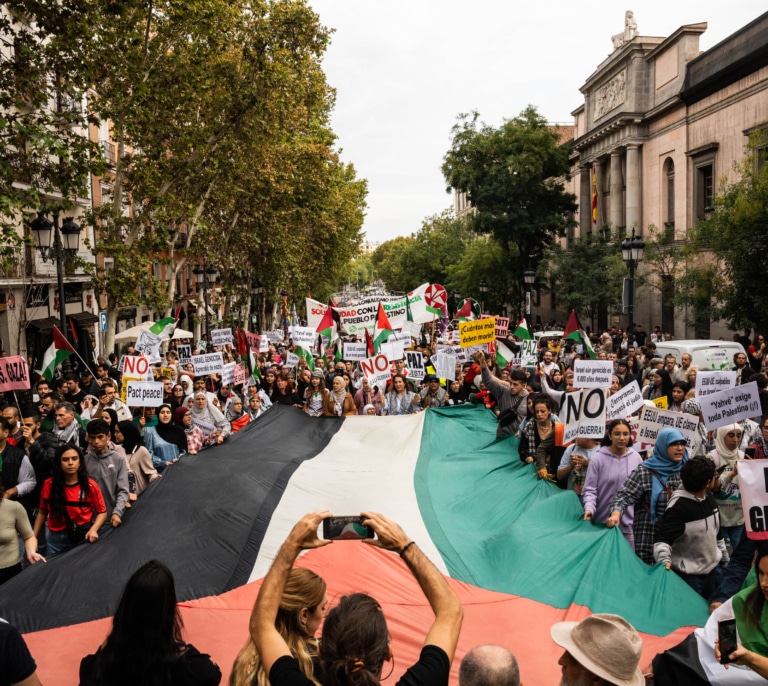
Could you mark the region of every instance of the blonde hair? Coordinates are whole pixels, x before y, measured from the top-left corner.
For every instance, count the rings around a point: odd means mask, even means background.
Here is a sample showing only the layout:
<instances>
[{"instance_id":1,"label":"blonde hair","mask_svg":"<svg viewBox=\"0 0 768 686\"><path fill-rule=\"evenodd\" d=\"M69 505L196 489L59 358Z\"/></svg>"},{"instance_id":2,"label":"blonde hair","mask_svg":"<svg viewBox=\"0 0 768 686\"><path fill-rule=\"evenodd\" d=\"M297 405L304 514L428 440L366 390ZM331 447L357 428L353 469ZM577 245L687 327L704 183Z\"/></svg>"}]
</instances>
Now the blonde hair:
<instances>
[{"instance_id":1,"label":"blonde hair","mask_svg":"<svg viewBox=\"0 0 768 686\"><path fill-rule=\"evenodd\" d=\"M282 595L275 623L275 627L286 642L293 657L298 661L301 671L317 686L321 686L314 676L313 655L317 655L317 642L314 636L307 633L306 625L301 622L301 611L306 609L311 615L324 600L327 586L323 579L310 570L303 568L293 568L290 573ZM230 686L270 686L268 675L265 671L251 637L236 657L229 681Z\"/></svg>"}]
</instances>

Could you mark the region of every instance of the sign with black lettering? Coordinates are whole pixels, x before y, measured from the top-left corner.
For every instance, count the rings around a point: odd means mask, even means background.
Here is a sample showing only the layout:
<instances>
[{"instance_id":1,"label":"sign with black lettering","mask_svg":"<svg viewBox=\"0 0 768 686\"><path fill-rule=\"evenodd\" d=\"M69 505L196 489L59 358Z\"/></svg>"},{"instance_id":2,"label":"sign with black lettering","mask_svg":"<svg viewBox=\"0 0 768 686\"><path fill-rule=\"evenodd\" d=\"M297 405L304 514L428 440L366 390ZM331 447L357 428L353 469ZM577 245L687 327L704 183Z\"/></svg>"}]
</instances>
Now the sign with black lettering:
<instances>
[{"instance_id":1,"label":"sign with black lettering","mask_svg":"<svg viewBox=\"0 0 768 686\"><path fill-rule=\"evenodd\" d=\"M154 382L128 381L126 391L126 404L130 407L157 407L163 404L163 399L164 387L162 383Z\"/></svg>"},{"instance_id":2,"label":"sign with black lettering","mask_svg":"<svg viewBox=\"0 0 768 686\"><path fill-rule=\"evenodd\" d=\"M754 540L768 540L768 460L738 460L738 467L739 482L747 536Z\"/></svg>"},{"instance_id":3,"label":"sign with black lettering","mask_svg":"<svg viewBox=\"0 0 768 686\"><path fill-rule=\"evenodd\" d=\"M565 424L563 440L564 445L580 437L601 440L605 434L606 416L606 405L605 390L600 388L564 393L560 415Z\"/></svg>"},{"instance_id":4,"label":"sign with black lettering","mask_svg":"<svg viewBox=\"0 0 768 686\"><path fill-rule=\"evenodd\" d=\"M743 419L759 416L761 412L761 406L757 385L755 381L715 393L701 398L700 403L706 429L712 431L720 427L737 422Z\"/></svg>"},{"instance_id":5,"label":"sign with black lettering","mask_svg":"<svg viewBox=\"0 0 768 686\"><path fill-rule=\"evenodd\" d=\"M425 365L423 353L416 351L405 351L406 363L406 367L408 370L408 377L415 380L423 380L425 373Z\"/></svg>"}]
</instances>

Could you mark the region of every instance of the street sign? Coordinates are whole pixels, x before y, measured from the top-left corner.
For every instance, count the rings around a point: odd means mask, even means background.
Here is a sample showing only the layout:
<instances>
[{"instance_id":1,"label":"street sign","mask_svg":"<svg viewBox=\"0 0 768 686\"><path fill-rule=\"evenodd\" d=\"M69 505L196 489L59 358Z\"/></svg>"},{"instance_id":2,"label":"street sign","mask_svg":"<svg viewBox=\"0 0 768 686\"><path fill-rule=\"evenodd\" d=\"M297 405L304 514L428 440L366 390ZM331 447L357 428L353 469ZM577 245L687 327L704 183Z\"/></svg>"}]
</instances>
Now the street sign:
<instances>
[{"instance_id":1,"label":"street sign","mask_svg":"<svg viewBox=\"0 0 768 686\"><path fill-rule=\"evenodd\" d=\"M102 334L107 332L107 312L105 311L100 311L100 316L101 330Z\"/></svg>"}]
</instances>

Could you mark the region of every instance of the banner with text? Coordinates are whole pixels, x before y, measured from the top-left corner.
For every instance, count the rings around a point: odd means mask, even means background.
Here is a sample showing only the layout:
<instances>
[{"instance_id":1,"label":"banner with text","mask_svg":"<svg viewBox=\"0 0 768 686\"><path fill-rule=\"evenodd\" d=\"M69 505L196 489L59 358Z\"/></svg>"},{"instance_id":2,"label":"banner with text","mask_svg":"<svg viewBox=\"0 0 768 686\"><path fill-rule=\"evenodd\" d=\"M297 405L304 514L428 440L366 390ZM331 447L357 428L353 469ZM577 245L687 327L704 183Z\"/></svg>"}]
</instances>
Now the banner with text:
<instances>
[{"instance_id":1,"label":"banner with text","mask_svg":"<svg viewBox=\"0 0 768 686\"><path fill-rule=\"evenodd\" d=\"M406 351L405 356L405 365L408 371L408 378L416 380L423 380L425 373L425 362L423 354L421 352L413 351Z\"/></svg>"},{"instance_id":2,"label":"banner with text","mask_svg":"<svg viewBox=\"0 0 768 686\"><path fill-rule=\"evenodd\" d=\"M686 439L689 455L693 454L697 448L699 439L697 430L699 419L694 415L644 406L640 414L637 437L642 444L649 445L655 445L659 432L665 428L673 428L679 430Z\"/></svg>"},{"instance_id":3,"label":"banner with text","mask_svg":"<svg viewBox=\"0 0 768 686\"><path fill-rule=\"evenodd\" d=\"M368 356L367 347L365 343L351 343L345 342L343 345L343 359L346 361L359 361L367 358Z\"/></svg>"},{"instance_id":4,"label":"banner with text","mask_svg":"<svg viewBox=\"0 0 768 686\"><path fill-rule=\"evenodd\" d=\"M574 361L574 379L573 384L575 388L609 388L611 385L611 377L613 374L613 364L611 361L581 360Z\"/></svg>"},{"instance_id":5,"label":"banner with text","mask_svg":"<svg viewBox=\"0 0 768 686\"><path fill-rule=\"evenodd\" d=\"M762 460L738 460L738 466L739 488L740 490L746 528L748 538L755 540L768 540L768 460Z\"/></svg>"},{"instance_id":6,"label":"banner with text","mask_svg":"<svg viewBox=\"0 0 768 686\"><path fill-rule=\"evenodd\" d=\"M537 362L537 351L538 345L535 340L523 340L519 342L521 366L534 366Z\"/></svg>"},{"instance_id":7,"label":"banner with text","mask_svg":"<svg viewBox=\"0 0 768 686\"><path fill-rule=\"evenodd\" d=\"M220 374L223 370L223 357L221 352L193 356L191 358L194 369L194 374L198 375Z\"/></svg>"},{"instance_id":8,"label":"banner with text","mask_svg":"<svg viewBox=\"0 0 768 686\"><path fill-rule=\"evenodd\" d=\"M607 410L607 420L610 421L614 419L621 418L625 419L643 406L644 402L641 390L636 380L634 380L620 391L610 396L607 400L608 405Z\"/></svg>"},{"instance_id":9,"label":"banner with text","mask_svg":"<svg viewBox=\"0 0 768 686\"><path fill-rule=\"evenodd\" d=\"M701 406L702 414L706 428L711 431L723 426L737 422L744 419L761 415L761 406L756 382L749 383L706 396L699 401Z\"/></svg>"},{"instance_id":10,"label":"banner with text","mask_svg":"<svg viewBox=\"0 0 768 686\"><path fill-rule=\"evenodd\" d=\"M157 407L163 404L164 387L162 383L139 381L129 381L126 386L126 405L130 407Z\"/></svg>"},{"instance_id":11,"label":"banner with text","mask_svg":"<svg viewBox=\"0 0 768 686\"><path fill-rule=\"evenodd\" d=\"M736 387L736 371L705 371L701 370L696 373L695 393L697 399Z\"/></svg>"},{"instance_id":12,"label":"banner with text","mask_svg":"<svg viewBox=\"0 0 768 686\"><path fill-rule=\"evenodd\" d=\"M585 438L590 438L600 441L605 434L606 418L606 405L605 390L601 388L593 388L564 394L559 415L565 426L563 444L567 444L580 437Z\"/></svg>"},{"instance_id":13,"label":"banner with text","mask_svg":"<svg viewBox=\"0 0 768 686\"><path fill-rule=\"evenodd\" d=\"M456 366L457 360L455 355L449 353L441 352L431 356L430 363L434 366L436 375L440 378L445 378L446 380L453 381L456 379Z\"/></svg>"},{"instance_id":14,"label":"banner with text","mask_svg":"<svg viewBox=\"0 0 768 686\"><path fill-rule=\"evenodd\" d=\"M390 363L385 354L381 354L360 361L360 367L363 374L368 380L371 387L378 387L379 391L384 392L391 375L390 368Z\"/></svg>"},{"instance_id":15,"label":"banner with text","mask_svg":"<svg viewBox=\"0 0 768 686\"><path fill-rule=\"evenodd\" d=\"M496 317L496 338L506 338L508 334L509 325L509 321L510 321L508 317Z\"/></svg>"},{"instance_id":16,"label":"banner with text","mask_svg":"<svg viewBox=\"0 0 768 686\"><path fill-rule=\"evenodd\" d=\"M460 346L465 348L495 341L496 333L496 321L495 317L489 317L481 320L462 322L459 323Z\"/></svg>"},{"instance_id":17,"label":"banner with text","mask_svg":"<svg viewBox=\"0 0 768 686\"><path fill-rule=\"evenodd\" d=\"M22 390L31 389L28 368L26 360L22 356L0 357L0 392L16 390Z\"/></svg>"}]
</instances>

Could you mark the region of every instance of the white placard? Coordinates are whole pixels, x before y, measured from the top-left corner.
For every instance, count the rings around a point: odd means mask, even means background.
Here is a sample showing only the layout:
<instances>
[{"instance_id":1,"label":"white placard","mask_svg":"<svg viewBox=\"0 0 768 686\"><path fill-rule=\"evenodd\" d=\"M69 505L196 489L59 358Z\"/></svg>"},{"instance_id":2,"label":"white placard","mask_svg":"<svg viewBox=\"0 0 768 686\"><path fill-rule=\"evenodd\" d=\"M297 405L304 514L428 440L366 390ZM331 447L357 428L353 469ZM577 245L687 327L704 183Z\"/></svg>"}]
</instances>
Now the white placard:
<instances>
[{"instance_id":1,"label":"white placard","mask_svg":"<svg viewBox=\"0 0 768 686\"><path fill-rule=\"evenodd\" d=\"M736 387L736 378L737 372L733 371L702 371L697 372L696 377L695 390L696 398L701 398L705 396L712 395L718 392Z\"/></svg>"},{"instance_id":2,"label":"white placard","mask_svg":"<svg viewBox=\"0 0 768 686\"><path fill-rule=\"evenodd\" d=\"M631 383L626 386L620 391L610 396L607 400L607 422L617 418L626 418L631 415L637 410L644 405L641 389L635 379Z\"/></svg>"},{"instance_id":3,"label":"white placard","mask_svg":"<svg viewBox=\"0 0 768 686\"><path fill-rule=\"evenodd\" d=\"M747 535L751 540L768 540L768 460L738 460L739 489L740 489Z\"/></svg>"},{"instance_id":4,"label":"white placard","mask_svg":"<svg viewBox=\"0 0 768 686\"><path fill-rule=\"evenodd\" d=\"M195 375L205 375L223 372L223 357L221 352L192 356L191 360L194 368Z\"/></svg>"},{"instance_id":5,"label":"white placard","mask_svg":"<svg viewBox=\"0 0 768 686\"><path fill-rule=\"evenodd\" d=\"M609 388L611 385L611 378L613 374L613 364L611 361L581 360L574 361L574 380L573 385L577 388Z\"/></svg>"},{"instance_id":6,"label":"white placard","mask_svg":"<svg viewBox=\"0 0 768 686\"><path fill-rule=\"evenodd\" d=\"M314 328L308 327L293 326L291 330L291 337L295 345L301 347L310 352L314 351L316 339L318 335Z\"/></svg>"},{"instance_id":7,"label":"white placard","mask_svg":"<svg viewBox=\"0 0 768 686\"><path fill-rule=\"evenodd\" d=\"M756 382L755 381L704 397L700 401L702 414L706 428L711 431L723 426L734 423L746 418L757 416L761 414L761 406Z\"/></svg>"},{"instance_id":8,"label":"white placard","mask_svg":"<svg viewBox=\"0 0 768 686\"><path fill-rule=\"evenodd\" d=\"M391 361L404 359L404 346L402 341L397 341L395 342L382 343L379 348L379 352L387 356Z\"/></svg>"},{"instance_id":9,"label":"white placard","mask_svg":"<svg viewBox=\"0 0 768 686\"><path fill-rule=\"evenodd\" d=\"M416 380L423 380L425 373L425 363L423 354L421 352L413 351L406 351L405 355L406 359L406 367L408 370L408 378Z\"/></svg>"},{"instance_id":10,"label":"white placard","mask_svg":"<svg viewBox=\"0 0 768 686\"><path fill-rule=\"evenodd\" d=\"M124 356L121 360L123 363L123 372L123 376L154 381L154 375L151 369L149 359L143 356Z\"/></svg>"},{"instance_id":11,"label":"white placard","mask_svg":"<svg viewBox=\"0 0 768 686\"><path fill-rule=\"evenodd\" d=\"M266 336L269 343L275 344L283 340L284 335L282 330L270 330L272 331L263 332Z\"/></svg>"},{"instance_id":12,"label":"white placard","mask_svg":"<svg viewBox=\"0 0 768 686\"><path fill-rule=\"evenodd\" d=\"M697 430L699 419L694 415L644 406L640 414L637 437L640 442L646 445L655 445L658 434L663 428L673 428L679 430L686 439L689 454L693 454L697 447L699 440Z\"/></svg>"},{"instance_id":13,"label":"white placard","mask_svg":"<svg viewBox=\"0 0 768 686\"><path fill-rule=\"evenodd\" d=\"M134 348L136 352L143 353L148 358L151 363L160 362L160 350L162 342L162 338L147 330L141 330L139 334Z\"/></svg>"},{"instance_id":14,"label":"white placard","mask_svg":"<svg viewBox=\"0 0 768 686\"><path fill-rule=\"evenodd\" d=\"M179 359L179 365L185 365L190 363L192 355L192 346L188 344L183 344L181 345L177 345L176 349Z\"/></svg>"},{"instance_id":15,"label":"white placard","mask_svg":"<svg viewBox=\"0 0 768 686\"><path fill-rule=\"evenodd\" d=\"M559 415L565 424L563 443L568 443L579 437L590 438L600 441L605 434L606 416L606 407L605 390L601 388L593 388L564 394Z\"/></svg>"},{"instance_id":16,"label":"white placard","mask_svg":"<svg viewBox=\"0 0 768 686\"><path fill-rule=\"evenodd\" d=\"M360 367L363 374L368 380L371 387L377 386L381 392L384 390L391 376L390 366L390 362L385 354L379 354L373 357L360 361Z\"/></svg>"},{"instance_id":17,"label":"white placard","mask_svg":"<svg viewBox=\"0 0 768 686\"><path fill-rule=\"evenodd\" d=\"M537 353L538 345L535 340L523 340L519 342L520 350L521 366L534 366L537 362Z\"/></svg>"},{"instance_id":18,"label":"white placard","mask_svg":"<svg viewBox=\"0 0 768 686\"><path fill-rule=\"evenodd\" d=\"M290 368L295 368L298 364L300 357L295 354L288 351L285 363L285 367Z\"/></svg>"},{"instance_id":19,"label":"white placard","mask_svg":"<svg viewBox=\"0 0 768 686\"><path fill-rule=\"evenodd\" d=\"M367 346L365 343L354 343L344 342L343 347L343 359L346 361L357 361L365 359L368 357Z\"/></svg>"},{"instance_id":20,"label":"white placard","mask_svg":"<svg viewBox=\"0 0 768 686\"><path fill-rule=\"evenodd\" d=\"M438 377L453 381L455 380L455 369L457 360L455 355L446 353L437 353L431 356L430 360L435 369L435 373Z\"/></svg>"},{"instance_id":21,"label":"white placard","mask_svg":"<svg viewBox=\"0 0 768 686\"><path fill-rule=\"evenodd\" d=\"M193 418L192 423L199 428L200 428L204 436L208 436L218 429L216 426L204 421L199 419Z\"/></svg>"},{"instance_id":22,"label":"white placard","mask_svg":"<svg viewBox=\"0 0 768 686\"><path fill-rule=\"evenodd\" d=\"M232 386L234 382L235 369L236 363L232 362L224 365L221 375L221 381L222 385Z\"/></svg>"},{"instance_id":23,"label":"white placard","mask_svg":"<svg viewBox=\"0 0 768 686\"><path fill-rule=\"evenodd\" d=\"M416 338L420 335L422 324L414 322L404 321L402 327L402 333L407 334L411 338Z\"/></svg>"},{"instance_id":24,"label":"white placard","mask_svg":"<svg viewBox=\"0 0 768 686\"><path fill-rule=\"evenodd\" d=\"M396 332L389 336L386 342L391 343L401 341L410 346L411 337L410 333L406 332Z\"/></svg>"},{"instance_id":25,"label":"white placard","mask_svg":"<svg viewBox=\"0 0 768 686\"><path fill-rule=\"evenodd\" d=\"M137 381L130 381L127 383L126 396L126 405L130 407L157 407L163 404L164 387L162 383Z\"/></svg>"},{"instance_id":26,"label":"white placard","mask_svg":"<svg viewBox=\"0 0 768 686\"><path fill-rule=\"evenodd\" d=\"M231 328L227 328L223 329L215 329L210 331L210 341L212 345L218 346L222 346L233 343L233 336Z\"/></svg>"}]
</instances>

